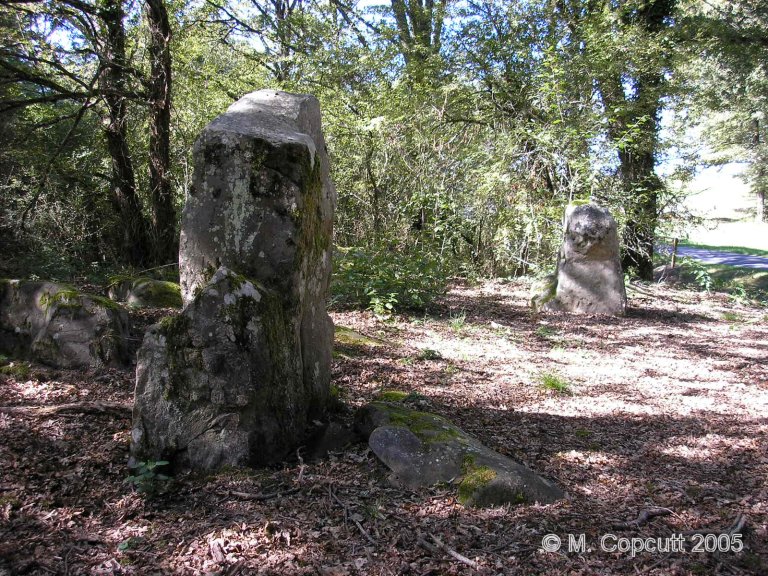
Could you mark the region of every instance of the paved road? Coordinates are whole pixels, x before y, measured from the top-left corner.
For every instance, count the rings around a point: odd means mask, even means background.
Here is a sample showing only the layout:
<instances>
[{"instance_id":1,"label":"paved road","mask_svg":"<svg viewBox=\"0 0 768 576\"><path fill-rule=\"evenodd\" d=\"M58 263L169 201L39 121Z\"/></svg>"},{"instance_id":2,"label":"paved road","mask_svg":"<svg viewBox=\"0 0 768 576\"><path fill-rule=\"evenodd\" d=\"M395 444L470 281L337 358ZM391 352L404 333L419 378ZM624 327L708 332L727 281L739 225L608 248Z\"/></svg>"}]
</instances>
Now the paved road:
<instances>
[{"instance_id":1,"label":"paved road","mask_svg":"<svg viewBox=\"0 0 768 576\"><path fill-rule=\"evenodd\" d=\"M708 249L682 246L678 246L678 256L689 257L706 264L720 264L768 271L768 256L761 256L746 255L730 252L724 252ZM661 247L667 253L671 252L671 247Z\"/></svg>"}]
</instances>

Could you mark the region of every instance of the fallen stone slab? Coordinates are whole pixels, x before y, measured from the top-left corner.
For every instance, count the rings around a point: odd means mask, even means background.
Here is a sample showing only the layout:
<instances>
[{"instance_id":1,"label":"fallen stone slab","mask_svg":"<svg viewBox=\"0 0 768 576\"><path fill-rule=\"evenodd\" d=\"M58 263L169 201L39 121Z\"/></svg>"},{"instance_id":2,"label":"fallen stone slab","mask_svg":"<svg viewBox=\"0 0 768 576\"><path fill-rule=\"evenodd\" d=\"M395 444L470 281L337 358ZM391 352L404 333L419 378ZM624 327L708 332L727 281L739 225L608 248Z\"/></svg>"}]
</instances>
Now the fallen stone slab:
<instances>
[{"instance_id":1,"label":"fallen stone slab","mask_svg":"<svg viewBox=\"0 0 768 576\"><path fill-rule=\"evenodd\" d=\"M126 339L129 324L127 314L121 306L107 298L83 293L68 285L48 282L17 280L1 280L0 285L0 351L18 357L29 358L57 368L77 368L121 365L127 361Z\"/></svg>"},{"instance_id":2,"label":"fallen stone slab","mask_svg":"<svg viewBox=\"0 0 768 576\"><path fill-rule=\"evenodd\" d=\"M392 472L390 481L413 490L441 483L450 483L457 486L457 499L466 506L485 507L537 502L545 504L554 502L565 497L563 491L552 482L538 475L528 468L492 450L444 418L430 413L411 409L402 403L376 401L362 408L356 416L356 430L367 440L372 451Z\"/></svg>"},{"instance_id":3,"label":"fallen stone slab","mask_svg":"<svg viewBox=\"0 0 768 576\"><path fill-rule=\"evenodd\" d=\"M108 288L108 295L111 300L125 303L128 307L135 308L182 308L180 285L173 282L158 280L146 277L123 277L113 279Z\"/></svg>"}]
</instances>

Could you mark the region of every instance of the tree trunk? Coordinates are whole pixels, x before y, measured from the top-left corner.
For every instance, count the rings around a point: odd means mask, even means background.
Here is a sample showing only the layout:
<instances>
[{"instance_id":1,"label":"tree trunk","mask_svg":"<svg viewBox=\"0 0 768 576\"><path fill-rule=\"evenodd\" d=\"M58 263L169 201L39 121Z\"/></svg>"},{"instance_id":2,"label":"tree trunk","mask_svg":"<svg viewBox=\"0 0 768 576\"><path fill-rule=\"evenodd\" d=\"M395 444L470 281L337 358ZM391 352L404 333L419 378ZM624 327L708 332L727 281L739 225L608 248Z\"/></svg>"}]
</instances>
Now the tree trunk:
<instances>
[{"instance_id":1,"label":"tree trunk","mask_svg":"<svg viewBox=\"0 0 768 576\"><path fill-rule=\"evenodd\" d=\"M443 25L445 17L447 0L391 0L391 6L400 40L400 50L405 60L410 76L416 80L429 79L426 68L430 57L440 54Z\"/></svg>"},{"instance_id":2,"label":"tree trunk","mask_svg":"<svg viewBox=\"0 0 768 576\"><path fill-rule=\"evenodd\" d=\"M112 199L122 226L119 248L125 262L134 266L140 266L147 262L149 257L147 229L136 187L135 176L128 144L126 127L127 113L125 90L126 82L125 31L123 25L124 14L121 0L105 0L100 15L105 28L104 68L99 81L100 87L107 110L108 118L105 124L105 134L108 152L110 156L112 172L111 181Z\"/></svg>"},{"instance_id":3,"label":"tree trunk","mask_svg":"<svg viewBox=\"0 0 768 576\"><path fill-rule=\"evenodd\" d=\"M152 259L154 264L163 264L176 260L178 249L176 234L176 214L170 178L170 123L171 101L171 57L170 46L171 30L164 0L147 0L145 9L149 31L150 75L148 100L150 113L149 164L152 237L153 242Z\"/></svg>"},{"instance_id":4,"label":"tree trunk","mask_svg":"<svg viewBox=\"0 0 768 576\"><path fill-rule=\"evenodd\" d=\"M637 151L626 148L619 153L621 179L627 198L626 208L627 220L623 234L624 251L621 265L625 271L631 268L635 270L639 278L646 280L653 280L653 253L656 223L658 218L657 210L658 196L663 184L655 173L655 154L650 151Z\"/></svg>"},{"instance_id":5,"label":"tree trunk","mask_svg":"<svg viewBox=\"0 0 768 576\"><path fill-rule=\"evenodd\" d=\"M622 263L624 269L633 268L642 280L653 280L653 247L658 215L658 197L663 188L663 183L655 172L662 99L667 88L663 73L667 55L662 53L656 61L649 60L646 67L631 75L631 67L610 69L604 74L598 74L598 85L603 103L612 120L608 130L610 138L618 147L619 175L624 195L623 202L627 218L623 239L624 249ZM668 26L667 19L674 14L676 0L648 0L635 10L629 9L621 13L621 26L637 26L650 37L659 34Z\"/></svg>"}]
</instances>

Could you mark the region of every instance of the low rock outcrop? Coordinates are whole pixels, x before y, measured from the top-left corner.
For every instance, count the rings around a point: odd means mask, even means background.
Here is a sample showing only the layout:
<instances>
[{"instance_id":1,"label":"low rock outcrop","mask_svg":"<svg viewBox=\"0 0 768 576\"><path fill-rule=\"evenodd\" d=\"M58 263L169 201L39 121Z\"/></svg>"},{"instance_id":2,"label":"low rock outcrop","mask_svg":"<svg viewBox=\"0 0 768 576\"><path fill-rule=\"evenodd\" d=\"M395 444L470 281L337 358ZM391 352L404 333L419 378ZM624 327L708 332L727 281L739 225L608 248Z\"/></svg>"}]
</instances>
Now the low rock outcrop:
<instances>
[{"instance_id":1,"label":"low rock outcrop","mask_svg":"<svg viewBox=\"0 0 768 576\"><path fill-rule=\"evenodd\" d=\"M114 301L123 302L131 308L182 308L182 300L179 284L146 277L115 278L110 284L108 290L108 297Z\"/></svg>"},{"instance_id":2,"label":"low rock outcrop","mask_svg":"<svg viewBox=\"0 0 768 576\"><path fill-rule=\"evenodd\" d=\"M544 305L545 309L587 314L625 315L627 301L621 265L616 223L608 210L594 204L576 205L570 205L566 211L564 241L558 257L556 287L554 296Z\"/></svg>"},{"instance_id":3,"label":"low rock outcrop","mask_svg":"<svg viewBox=\"0 0 768 576\"><path fill-rule=\"evenodd\" d=\"M129 326L126 312L118 305L106 298L82 293L68 285L46 282L15 280L2 280L0 284L0 350L11 355L29 358L57 368L80 368L123 364L127 355L125 341Z\"/></svg>"},{"instance_id":4,"label":"low rock outcrop","mask_svg":"<svg viewBox=\"0 0 768 576\"><path fill-rule=\"evenodd\" d=\"M457 486L459 501L468 506L484 507L526 503L550 503L564 497L562 490L553 483L539 476L526 467L484 446L481 442L440 416L411 409L400 402L376 402L366 406L357 413L356 430L367 439L372 452L392 471L391 482L413 489L452 482Z\"/></svg>"}]
</instances>

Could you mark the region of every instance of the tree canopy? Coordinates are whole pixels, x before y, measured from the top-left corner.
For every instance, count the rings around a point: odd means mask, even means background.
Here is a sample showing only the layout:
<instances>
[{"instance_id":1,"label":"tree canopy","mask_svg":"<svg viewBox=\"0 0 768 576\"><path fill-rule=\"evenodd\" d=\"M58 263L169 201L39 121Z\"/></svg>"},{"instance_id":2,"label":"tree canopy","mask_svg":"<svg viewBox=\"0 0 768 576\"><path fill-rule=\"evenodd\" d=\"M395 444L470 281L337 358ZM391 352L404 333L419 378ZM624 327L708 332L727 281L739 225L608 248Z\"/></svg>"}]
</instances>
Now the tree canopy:
<instances>
[{"instance_id":1,"label":"tree canopy","mask_svg":"<svg viewBox=\"0 0 768 576\"><path fill-rule=\"evenodd\" d=\"M591 199L611 208L622 228L625 270L650 279L660 222L674 212L675 193L659 172L671 139L661 120L672 111L688 119L687 127L700 126L718 160L746 161L762 217L767 183L765 121L768 11L757 0L553 0L509 2L442 0L396 0L373 2L350 0L4 0L0 2L0 199L0 239L14 250L4 273L66 275L74 265L150 267L175 260L179 211L190 182L190 148L203 126L239 97L262 86L315 94L320 99L339 200L335 241L341 252L341 281L354 279L355 257L399 262L392 274L438 269L440 274L511 274L547 271L554 264L564 207L570 202Z\"/></svg>"}]
</instances>

